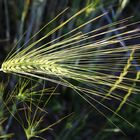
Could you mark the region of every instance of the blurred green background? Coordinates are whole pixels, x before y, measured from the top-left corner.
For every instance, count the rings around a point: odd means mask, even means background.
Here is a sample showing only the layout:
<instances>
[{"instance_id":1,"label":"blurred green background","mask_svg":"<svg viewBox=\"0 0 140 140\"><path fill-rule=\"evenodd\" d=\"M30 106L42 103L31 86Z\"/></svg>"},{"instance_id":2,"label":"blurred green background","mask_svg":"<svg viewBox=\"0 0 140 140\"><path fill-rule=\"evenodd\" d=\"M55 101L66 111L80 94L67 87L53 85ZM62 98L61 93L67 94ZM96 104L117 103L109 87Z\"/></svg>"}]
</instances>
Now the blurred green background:
<instances>
[{"instance_id":1,"label":"blurred green background","mask_svg":"<svg viewBox=\"0 0 140 140\"><path fill-rule=\"evenodd\" d=\"M2 63L4 59L15 44L21 38L25 31L27 31L27 33L20 44L18 44L17 49L22 44L28 41L30 37L36 33L39 29L66 8L69 7L69 11L63 14L59 20L54 22L40 34L34 38L35 40L42 36L47 32L51 30L66 19L70 18L73 14L89 4L92 3L92 7L86 10L86 12L70 22L64 27L51 36L48 40L52 40L60 36L66 32L71 30L75 27L93 18L102 13L109 11L109 13L97 22L89 24L82 29L82 32L87 32L91 30L102 26L107 23L111 23L120 19L131 16L135 16L130 21L136 21L140 20L140 0L0 0L0 63ZM133 128L121 119L117 117L112 118L114 123L122 130L125 134L124 134L118 129L113 126L99 113L95 110L71 89L60 86L57 90L60 94L52 97L47 107L48 115L45 124L52 123L69 113L74 112L74 115L66 119L54 127L53 126L53 131L49 131L40 135L48 140L109 140L140 140L140 111L125 105L119 113L125 118L132 123L135 127ZM4 85L7 90L11 90L15 86L16 78L11 77L11 75L0 73L0 77L1 85L0 91L2 94ZM7 131L17 134L9 140L24 140L26 139L22 130L21 126L17 124L16 120L13 119L12 122ZM136 94L132 99L135 103L140 104L140 97ZM95 106L104 112L105 112L108 117L112 115L95 103ZM7 87L2 82L6 83L6 81L10 81ZM2 124L3 129L6 127L6 123ZM113 107L113 102L108 103ZM51 86L50 82L47 84Z\"/></svg>"}]
</instances>

